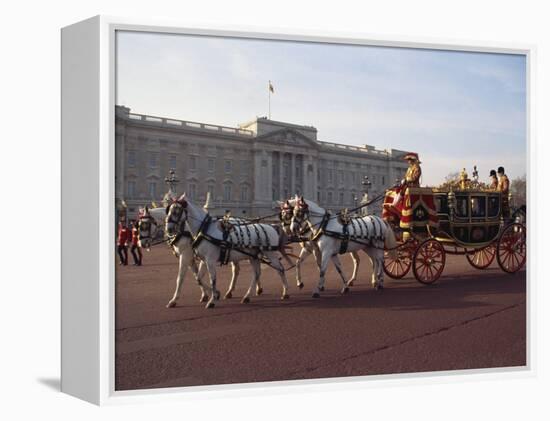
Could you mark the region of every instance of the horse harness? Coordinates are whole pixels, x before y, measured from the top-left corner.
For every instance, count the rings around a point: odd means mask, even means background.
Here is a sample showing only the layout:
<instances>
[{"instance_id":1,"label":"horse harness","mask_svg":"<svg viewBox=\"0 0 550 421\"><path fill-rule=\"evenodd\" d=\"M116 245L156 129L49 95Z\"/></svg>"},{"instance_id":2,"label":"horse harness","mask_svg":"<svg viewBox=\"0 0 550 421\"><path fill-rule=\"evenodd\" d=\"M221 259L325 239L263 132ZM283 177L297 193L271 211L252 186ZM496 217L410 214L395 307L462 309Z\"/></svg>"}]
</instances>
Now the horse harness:
<instances>
[{"instance_id":1,"label":"horse harness","mask_svg":"<svg viewBox=\"0 0 550 421\"><path fill-rule=\"evenodd\" d=\"M269 261L263 258L262 251L280 251L280 245L271 245L269 242L269 237L265 228L262 224L246 223L240 223L242 221L230 222L228 216L219 220L222 233L222 239L216 238L207 233L210 226L213 221L211 215L206 215L194 237L189 231L183 231L181 235L187 235L193 240L191 246L195 252L200 243L205 240L219 247L220 251L218 261L221 265L225 265L229 263L231 251L235 251L256 259L260 259L265 263L271 265ZM251 227L254 231L258 240L258 244L254 247L245 245L245 231L250 244L252 240ZM260 237L263 232L267 244L263 245L259 244ZM235 229L235 234L236 242L231 241L230 233ZM254 252L245 251L244 248L248 248L254 250Z\"/></svg>"},{"instance_id":2,"label":"horse harness","mask_svg":"<svg viewBox=\"0 0 550 421\"><path fill-rule=\"evenodd\" d=\"M349 243L352 242L367 246L372 247L374 241L383 241L383 234L382 226L378 219L369 217L374 229L374 236L370 238L368 242L359 240L368 236L369 232L369 228L365 220L361 217L352 217L346 212L339 214L338 219L342 226L342 232L327 230L328 221L334 217L327 211L323 216L323 218L319 225L319 229L314 234L310 241L316 241L323 235L335 238L341 241L338 254L345 254L348 249ZM357 233L356 225L359 230ZM356 224L352 224L354 220ZM308 224L310 230L311 228Z\"/></svg>"}]
</instances>

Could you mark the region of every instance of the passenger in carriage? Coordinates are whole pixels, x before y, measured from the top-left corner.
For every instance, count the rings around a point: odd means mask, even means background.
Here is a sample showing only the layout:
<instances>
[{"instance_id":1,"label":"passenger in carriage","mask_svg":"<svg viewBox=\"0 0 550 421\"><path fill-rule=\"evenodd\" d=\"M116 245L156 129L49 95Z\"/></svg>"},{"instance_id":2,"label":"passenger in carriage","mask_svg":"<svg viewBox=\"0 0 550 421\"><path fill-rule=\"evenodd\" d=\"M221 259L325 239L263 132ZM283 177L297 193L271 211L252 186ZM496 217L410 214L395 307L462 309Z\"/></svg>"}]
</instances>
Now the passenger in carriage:
<instances>
[{"instance_id":1,"label":"passenger in carriage","mask_svg":"<svg viewBox=\"0 0 550 421\"><path fill-rule=\"evenodd\" d=\"M502 209L502 213L505 219L510 217L509 198L509 189L510 185L509 180L507 176L503 167L499 167L497 171L498 173L498 182L497 191L501 192Z\"/></svg>"},{"instance_id":2,"label":"passenger in carriage","mask_svg":"<svg viewBox=\"0 0 550 421\"><path fill-rule=\"evenodd\" d=\"M497 190L498 188L498 180L496 171L494 169L490 171L490 184L489 186L491 190Z\"/></svg>"}]
</instances>

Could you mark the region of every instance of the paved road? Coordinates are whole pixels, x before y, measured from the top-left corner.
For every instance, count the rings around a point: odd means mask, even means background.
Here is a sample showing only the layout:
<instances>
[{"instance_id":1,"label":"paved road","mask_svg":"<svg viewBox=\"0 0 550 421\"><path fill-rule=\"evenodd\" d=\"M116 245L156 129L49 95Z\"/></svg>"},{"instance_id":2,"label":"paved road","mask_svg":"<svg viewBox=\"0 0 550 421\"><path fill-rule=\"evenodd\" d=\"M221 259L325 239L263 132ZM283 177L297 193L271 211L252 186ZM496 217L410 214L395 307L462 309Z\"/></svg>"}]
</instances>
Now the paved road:
<instances>
[{"instance_id":1,"label":"paved road","mask_svg":"<svg viewBox=\"0 0 550 421\"><path fill-rule=\"evenodd\" d=\"M327 289L319 300L311 298L311 290L318 277L312 258L305 263L304 275L305 289L297 290L293 270L289 274L291 300L280 301L280 281L272 269L264 267L262 276L264 293L247 305L239 302L251 278L249 265L244 262L233 300L220 300L215 309L206 310L199 301L199 290L189 275L183 288L183 296L176 308L164 308L173 292L178 261L163 244L145 254L143 267L126 266L117 268L116 315L116 388L120 390L146 388L267 381L360 375L497 367L521 366L526 364L526 287L525 270L513 275L503 274L495 263L484 272L471 268L463 256L449 256L443 277L433 286L420 285L410 274L400 282L386 278L386 290L376 291L369 286L371 267L365 254L358 280L348 295L339 295L340 283L333 267L327 274ZM229 283L229 267L221 267L218 276L218 288L224 292ZM351 260L346 255L342 259L346 273L351 273Z\"/></svg>"}]
</instances>

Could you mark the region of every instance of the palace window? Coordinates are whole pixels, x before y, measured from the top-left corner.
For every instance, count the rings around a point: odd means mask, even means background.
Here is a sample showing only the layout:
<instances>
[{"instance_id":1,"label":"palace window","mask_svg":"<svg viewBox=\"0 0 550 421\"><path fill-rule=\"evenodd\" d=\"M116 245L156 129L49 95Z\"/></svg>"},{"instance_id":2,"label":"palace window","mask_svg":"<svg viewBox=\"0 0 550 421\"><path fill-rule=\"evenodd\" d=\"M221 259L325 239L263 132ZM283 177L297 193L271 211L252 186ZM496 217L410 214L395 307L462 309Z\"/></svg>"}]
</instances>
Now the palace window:
<instances>
[{"instance_id":1,"label":"palace window","mask_svg":"<svg viewBox=\"0 0 550 421\"><path fill-rule=\"evenodd\" d=\"M283 163L283 175L284 179L288 179L289 175L289 166L287 162Z\"/></svg>"},{"instance_id":2,"label":"palace window","mask_svg":"<svg viewBox=\"0 0 550 421\"><path fill-rule=\"evenodd\" d=\"M341 192L339 194L339 204L342 205L344 204L344 194L345 193Z\"/></svg>"},{"instance_id":3,"label":"palace window","mask_svg":"<svg viewBox=\"0 0 550 421\"><path fill-rule=\"evenodd\" d=\"M340 184L343 184L344 182L344 172L341 170L339 170L338 173L338 179Z\"/></svg>"},{"instance_id":4,"label":"palace window","mask_svg":"<svg viewBox=\"0 0 550 421\"><path fill-rule=\"evenodd\" d=\"M213 158L209 158L208 161L207 166L208 164L208 170L209 172L213 172L215 168L215 159Z\"/></svg>"},{"instance_id":5,"label":"palace window","mask_svg":"<svg viewBox=\"0 0 550 421\"><path fill-rule=\"evenodd\" d=\"M225 173L231 173L232 171L232 161L230 160L225 160L224 169L225 167Z\"/></svg>"},{"instance_id":6,"label":"palace window","mask_svg":"<svg viewBox=\"0 0 550 421\"><path fill-rule=\"evenodd\" d=\"M210 193L211 199L214 200L215 188L216 187L212 184L209 184L207 187L207 192Z\"/></svg>"},{"instance_id":7,"label":"palace window","mask_svg":"<svg viewBox=\"0 0 550 421\"><path fill-rule=\"evenodd\" d=\"M243 202L247 202L249 201L249 197L248 186L244 185L242 185L241 188L241 201Z\"/></svg>"},{"instance_id":8,"label":"palace window","mask_svg":"<svg viewBox=\"0 0 550 421\"><path fill-rule=\"evenodd\" d=\"M150 182L149 185L149 195L151 199L152 199L156 198L157 194L157 183L155 182Z\"/></svg>"},{"instance_id":9,"label":"palace window","mask_svg":"<svg viewBox=\"0 0 550 421\"><path fill-rule=\"evenodd\" d=\"M135 197L136 189L136 182L134 181L128 181L127 186L127 195L129 198L133 198Z\"/></svg>"},{"instance_id":10,"label":"palace window","mask_svg":"<svg viewBox=\"0 0 550 421\"><path fill-rule=\"evenodd\" d=\"M197 168L197 157L195 156L190 156L189 159L189 166L190 170L196 170Z\"/></svg>"},{"instance_id":11,"label":"palace window","mask_svg":"<svg viewBox=\"0 0 550 421\"><path fill-rule=\"evenodd\" d=\"M155 152L151 152L149 155L149 167L152 168L157 168L158 166L158 156L159 154Z\"/></svg>"},{"instance_id":12,"label":"palace window","mask_svg":"<svg viewBox=\"0 0 550 421\"><path fill-rule=\"evenodd\" d=\"M327 197L327 202L328 204L332 204L333 200L333 194L332 192L328 192Z\"/></svg>"},{"instance_id":13,"label":"palace window","mask_svg":"<svg viewBox=\"0 0 550 421\"><path fill-rule=\"evenodd\" d=\"M128 151L127 157L127 161L128 167L135 167L136 165L136 151Z\"/></svg>"},{"instance_id":14,"label":"palace window","mask_svg":"<svg viewBox=\"0 0 550 421\"><path fill-rule=\"evenodd\" d=\"M232 191L231 185L229 184L225 184L224 187L224 193L223 198L224 196L224 201L231 201Z\"/></svg>"},{"instance_id":15,"label":"palace window","mask_svg":"<svg viewBox=\"0 0 550 421\"><path fill-rule=\"evenodd\" d=\"M169 169L176 169L177 167L177 160L176 155L169 155L168 159L168 163Z\"/></svg>"},{"instance_id":16,"label":"palace window","mask_svg":"<svg viewBox=\"0 0 550 421\"><path fill-rule=\"evenodd\" d=\"M197 198L197 187L195 183L189 183L188 188L188 194L190 199L192 200L196 200Z\"/></svg>"}]
</instances>

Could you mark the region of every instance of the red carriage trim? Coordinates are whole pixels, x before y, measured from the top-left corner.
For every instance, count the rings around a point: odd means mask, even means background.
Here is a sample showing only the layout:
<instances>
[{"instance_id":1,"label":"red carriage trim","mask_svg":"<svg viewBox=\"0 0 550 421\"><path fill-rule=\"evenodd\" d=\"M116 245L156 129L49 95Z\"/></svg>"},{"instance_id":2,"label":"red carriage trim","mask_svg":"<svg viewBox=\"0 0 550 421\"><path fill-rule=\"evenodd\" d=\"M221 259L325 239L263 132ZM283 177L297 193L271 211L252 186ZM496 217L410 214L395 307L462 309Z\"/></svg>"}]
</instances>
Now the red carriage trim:
<instances>
[{"instance_id":1,"label":"red carriage trim","mask_svg":"<svg viewBox=\"0 0 550 421\"><path fill-rule=\"evenodd\" d=\"M409 228L429 225L430 227L437 228L439 222L433 197L433 193L431 189L413 188L409 188L405 193L403 208L401 213L400 226L403 228Z\"/></svg>"},{"instance_id":2,"label":"red carriage trim","mask_svg":"<svg viewBox=\"0 0 550 421\"><path fill-rule=\"evenodd\" d=\"M386 193L383 206L382 217L386 220L398 220L401 228L407 228L428 226L437 228L439 222L434 202L432 189L426 188L407 188L402 197L394 204L395 198L401 189L397 188L392 190L388 190Z\"/></svg>"}]
</instances>

